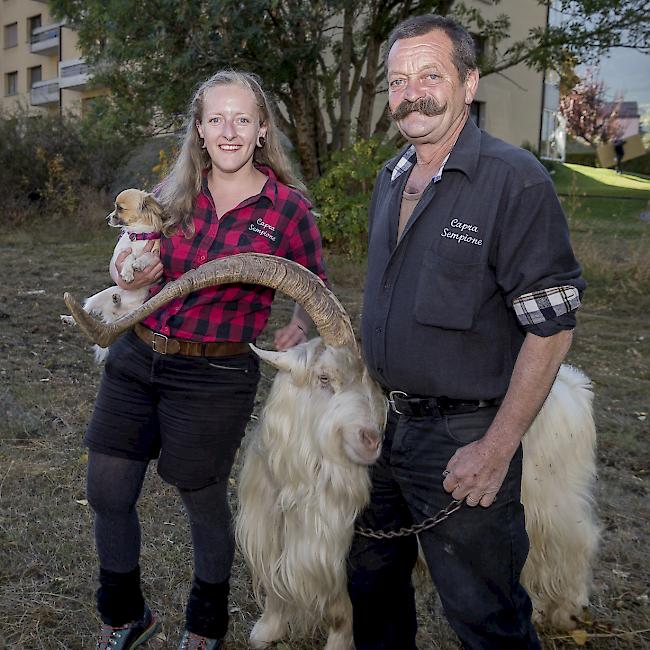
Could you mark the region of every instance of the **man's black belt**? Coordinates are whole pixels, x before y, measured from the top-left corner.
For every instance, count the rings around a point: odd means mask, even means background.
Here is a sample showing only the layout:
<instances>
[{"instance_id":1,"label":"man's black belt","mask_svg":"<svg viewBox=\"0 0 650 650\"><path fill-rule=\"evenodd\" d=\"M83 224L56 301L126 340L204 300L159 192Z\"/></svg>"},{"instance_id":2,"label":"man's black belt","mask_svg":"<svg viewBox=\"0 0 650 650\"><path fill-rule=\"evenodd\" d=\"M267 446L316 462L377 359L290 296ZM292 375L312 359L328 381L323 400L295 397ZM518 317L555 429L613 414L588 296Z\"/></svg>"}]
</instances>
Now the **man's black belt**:
<instances>
[{"instance_id":1,"label":"man's black belt","mask_svg":"<svg viewBox=\"0 0 650 650\"><path fill-rule=\"evenodd\" d=\"M498 398L487 400L463 400L444 397L426 397L410 395L402 391L395 390L391 391L383 389L387 396L390 407L395 413L412 417L441 417L447 415L470 413L474 412L481 408L494 407L501 404L502 399Z\"/></svg>"}]
</instances>

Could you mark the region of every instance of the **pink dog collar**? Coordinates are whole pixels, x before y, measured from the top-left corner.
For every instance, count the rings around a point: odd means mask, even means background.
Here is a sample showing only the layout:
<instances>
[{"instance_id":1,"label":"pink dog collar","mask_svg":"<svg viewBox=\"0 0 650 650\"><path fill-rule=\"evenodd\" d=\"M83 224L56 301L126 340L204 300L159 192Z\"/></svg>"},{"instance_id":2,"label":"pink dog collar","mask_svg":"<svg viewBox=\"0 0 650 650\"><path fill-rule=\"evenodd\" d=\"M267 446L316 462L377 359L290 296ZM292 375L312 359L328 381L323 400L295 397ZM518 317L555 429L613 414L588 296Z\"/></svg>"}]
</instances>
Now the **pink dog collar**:
<instances>
[{"instance_id":1,"label":"pink dog collar","mask_svg":"<svg viewBox=\"0 0 650 650\"><path fill-rule=\"evenodd\" d=\"M161 239L161 233L159 232L137 233L125 231L125 233L131 241L142 240L154 240Z\"/></svg>"}]
</instances>

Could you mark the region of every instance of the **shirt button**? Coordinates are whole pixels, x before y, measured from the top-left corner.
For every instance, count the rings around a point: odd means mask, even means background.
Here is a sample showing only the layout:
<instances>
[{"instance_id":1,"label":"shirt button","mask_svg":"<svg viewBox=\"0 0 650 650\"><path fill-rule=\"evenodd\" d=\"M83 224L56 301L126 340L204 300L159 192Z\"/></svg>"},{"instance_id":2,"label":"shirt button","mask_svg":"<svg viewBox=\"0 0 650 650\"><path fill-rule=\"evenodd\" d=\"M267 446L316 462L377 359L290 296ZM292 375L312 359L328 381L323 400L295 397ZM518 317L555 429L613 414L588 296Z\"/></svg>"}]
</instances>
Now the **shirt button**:
<instances>
[{"instance_id":1,"label":"shirt button","mask_svg":"<svg viewBox=\"0 0 650 650\"><path fill-rule=\"evenodd\" d=\"M387 282L386 282L383 287L384 290L388 290L390 288L390 284Z\"/></svg>"},{"instance_id":2,"label":"shirt button","mask_svg":"<svg viewBox=\"0 0 650 650\"><path fill-rule=\"evenodd\" d=\"M381 334L383 330L382 329L381 327L376 327L375 329L375 333L377 334Z\"/></svg>"},{"instance_id":3,"label":"shirt button","mask_svg":"<svg viewBox=\"0 0 650 650\"><path fill-rule=\"evenodd\" d=\"M200 256L199 260L201 261L205 261L206 260L206 256Z\"/></svg>"}]
</instances>

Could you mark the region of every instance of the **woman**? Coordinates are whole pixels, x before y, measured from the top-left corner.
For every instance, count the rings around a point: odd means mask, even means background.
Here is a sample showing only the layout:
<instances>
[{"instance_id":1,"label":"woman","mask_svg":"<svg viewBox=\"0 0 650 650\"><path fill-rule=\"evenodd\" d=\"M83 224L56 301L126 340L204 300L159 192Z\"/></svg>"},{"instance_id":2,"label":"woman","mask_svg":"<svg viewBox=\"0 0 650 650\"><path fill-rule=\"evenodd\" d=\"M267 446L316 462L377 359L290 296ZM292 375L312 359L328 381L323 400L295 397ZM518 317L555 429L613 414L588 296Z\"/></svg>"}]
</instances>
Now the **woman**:
<instances>
[{"instance_id":1,"label":"woman","mask_svg":"<svg viewBox=\"0 0 650 650\"><path fill-rule=\"evenodd\" d=\"M102 622L97 648L134 649L152 635L159 624L141 594L139 569L140 529L135 507L149 460L158 457L158 474L178 488L190 521L194 556L194 576L186 612L186 628L178 649L219 649L228 625L228 583L234 550L226 492L229 473L251 412L259 376L258 361L248 348L267 323L274 291L253 285L229 285L206 288L174 301L154 313L111 347L86 439L89 448L88 499L95 513L95 536L100 568L97 603ZM307 200L292 187L304 188L291 172L267 98L255 77L244 72L219 72L202 84L192 100L182 147L174 167L157 192L168 216L160 249L160 262L139 273L132 283L125 286L118 274L122 257L110 272L120 286L139 288L162 277L165 283L211 259L251 251L279 255L300 263L325 279L319 234ZM276 333L275 345L281 350L304 341L309 318L298 306L290 323Z\"/></svg>"}]
</instances>

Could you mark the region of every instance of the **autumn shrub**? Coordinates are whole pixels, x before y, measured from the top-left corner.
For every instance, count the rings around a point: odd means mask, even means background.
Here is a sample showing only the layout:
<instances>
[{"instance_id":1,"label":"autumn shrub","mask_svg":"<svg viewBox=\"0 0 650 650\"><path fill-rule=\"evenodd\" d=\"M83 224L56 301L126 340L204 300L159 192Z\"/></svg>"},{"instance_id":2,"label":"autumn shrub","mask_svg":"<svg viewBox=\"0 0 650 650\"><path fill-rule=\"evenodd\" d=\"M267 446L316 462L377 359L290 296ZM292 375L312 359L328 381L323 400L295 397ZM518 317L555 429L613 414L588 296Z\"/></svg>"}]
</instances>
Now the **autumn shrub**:
<instances>
[{"instance_id":1,"label":"autumn shrub","mask_svg":"<svg viewBox=\"0 0 650 650\"><path fill-rule=\"evenodd\" d=\"M365 140L359 140L348 148L335 152L324 175L310 186L318 219L319 228L325 245L334 251L352 257L362 256L366 253L367 235L367 211L375 179L382 165L396 153L395 147L376 138Z\"/></svg>"},{"instance_id":2,"label":"autumn shrub","mask_svg":"<svg viewBox=\"0 0 650 650\"><path fill-rule=\"evenodd\" d=\"M132 146L131 142L114 133L105 131L93 117L81 119L75 116L55 114L30 114L24 109L11 114L0 114L0 185L3 189L5 209L0 217L0 224L4 226L25 223L45 214L50 218L58 216L68 218L82 216L81 197L92 191L99 193L107 191L118 168Z\"/></svg>"}]
</instances>

